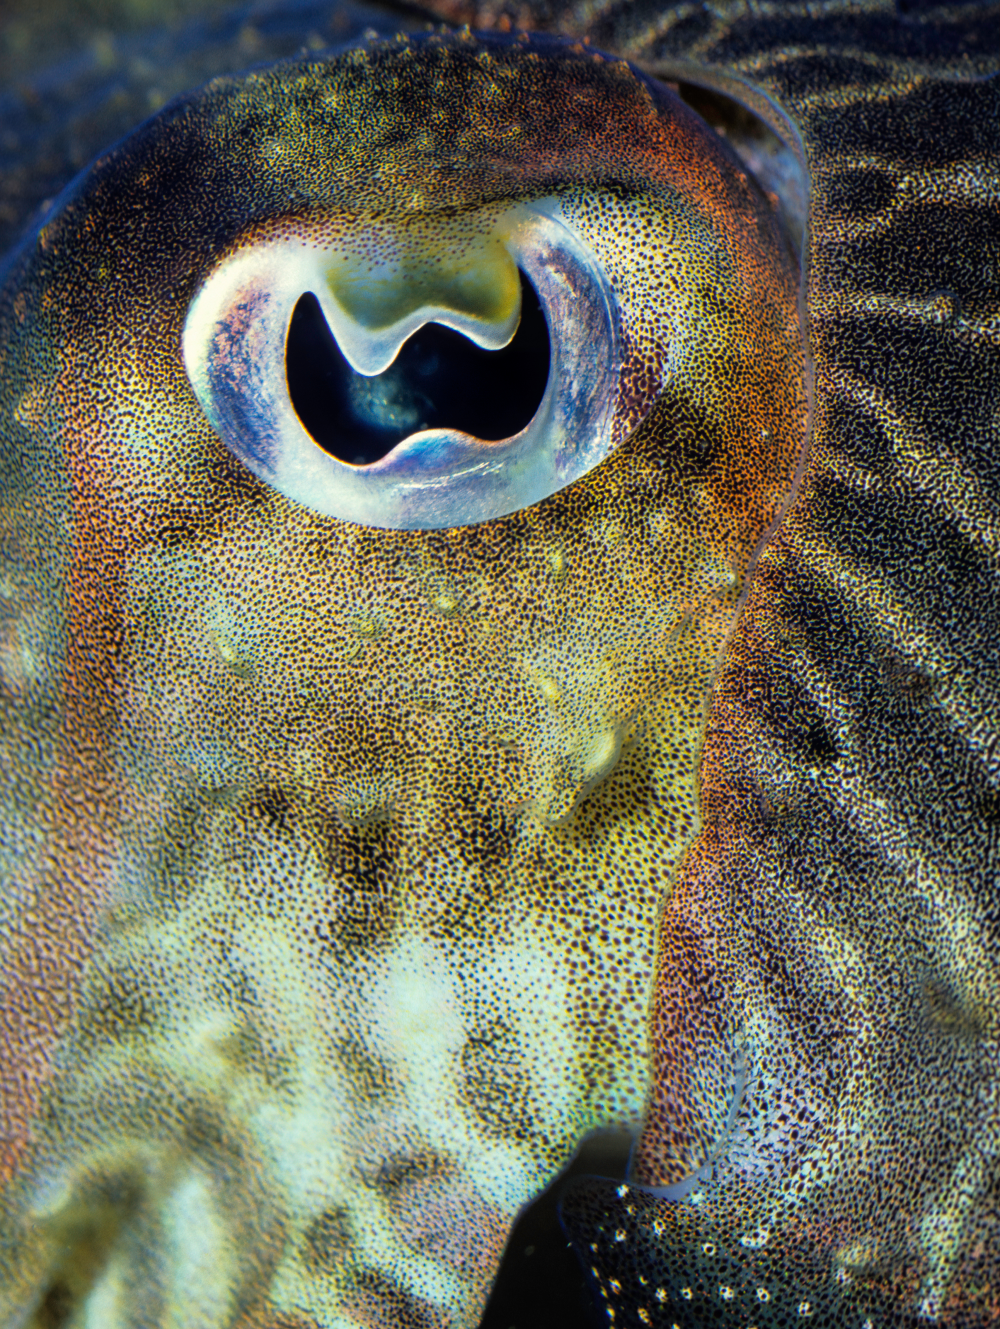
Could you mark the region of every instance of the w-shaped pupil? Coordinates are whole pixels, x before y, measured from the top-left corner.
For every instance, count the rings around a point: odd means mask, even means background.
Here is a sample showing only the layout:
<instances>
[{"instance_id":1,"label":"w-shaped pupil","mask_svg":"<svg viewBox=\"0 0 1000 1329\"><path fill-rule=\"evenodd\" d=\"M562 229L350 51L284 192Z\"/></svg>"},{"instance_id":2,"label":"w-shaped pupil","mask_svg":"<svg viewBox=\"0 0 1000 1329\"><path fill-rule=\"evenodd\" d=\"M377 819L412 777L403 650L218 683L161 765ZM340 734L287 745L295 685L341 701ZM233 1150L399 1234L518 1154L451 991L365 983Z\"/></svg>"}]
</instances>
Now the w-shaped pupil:
<instances>
[{"instance_id":1,"label":"w-shaped pupil","mask_svg":"<svg viewBox=\"0 0 1000 1329\"><path fill-rule=\"evenodd\" d=\"M490 442L512 436L528 425L540 405L548 381L550 349L546 320L535 291L521 273L522 312L519 327L511 343L497 352L483 349L459 332L430 322L410 336L393 363L383 373L369 377L356 372L342 354L313 293L300 297L293 312L286 344L286 371L291 401L304 427L320 447L341 461L364 466L379 460L410 434L423 429L450 428Z\"/></svg>"}]
</instances>

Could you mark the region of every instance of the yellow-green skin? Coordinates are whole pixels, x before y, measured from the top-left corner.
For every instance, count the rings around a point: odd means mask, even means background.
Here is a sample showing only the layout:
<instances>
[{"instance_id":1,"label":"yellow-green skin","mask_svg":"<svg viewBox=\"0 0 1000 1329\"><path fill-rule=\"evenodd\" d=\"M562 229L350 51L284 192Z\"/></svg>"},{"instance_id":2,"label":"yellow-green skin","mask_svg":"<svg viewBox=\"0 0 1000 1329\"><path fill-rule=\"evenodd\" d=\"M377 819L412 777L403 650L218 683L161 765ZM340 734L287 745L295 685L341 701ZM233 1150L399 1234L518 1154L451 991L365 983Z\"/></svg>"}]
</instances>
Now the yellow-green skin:
<instances>
[{"instance_id":1,"label":"yellow-green skin","mask_svg":"<svg viewBox=\"0 0 1000 1329\"><path fill-rule=\"evenodd\" d=\"M0 1324L183 1325L477 1324L512 1220L597 1126L640 1127L651 1082L647 1024L658 919L678 859L698 829L695 778L710 681L756 546L789 497L807 416L796 267L766 199L693 114L618 61L587 50L443 37L391 43L213 85L101 160L10 272L3 305L4 533L23 569L5 661L8 758L23 798L3 931L4 1198ZM275 234L323 237L370 217L448 255L457 222L492 235L499 208L551 198L603 270L620 319L620 354L606 459L582 479L521 513L447 530L387 531L321 516L256 479L225 449L195 399L180 350L190 301L224 261Z\"/></svg>"},{"instance_id":2,"label":"yellow-green skin","mask_svg":"<svg viewBox=\"0 0 1000 1329\"><path fill-rule=\"evenodd\" d=\"M38 468L6 497L5 763L12 772L4 935L13 946L4 1091L13 1126L5 1313L14 1324L50 1325L96 1296L91 1323L261 1324L474 1322L517 1196L533 1194L591 1123L644 1120L635 1181L685 1192L594 1185L566 1204L567 1224L617 1325L985 1326L998 1318L996 827L1000 797L996 691L997 557L998 81L997 6L937 10L877 0L807 6L585 4L506 13L503 1L437 11L485 27L528 21L639 60L658 75L721 88L751 105L798 146L809 175L810 207L804 283L813 406L810 462L795 507L764 553L718 676L703 754L698 715L734 605L699 596L698 634L684 645L664 585L694 604L691 563L640 541L631 515L668 507L674 481L705 485L704 434L676 400L581 483L524 514L456 537L389 536L395 548L427 553L392 572L426 617L413 652L451 674L473 640L454 578L470 569L505 591L500 655L479 655L471 688L393 728L394 757L423 744L403 786L449 790L470 732L442 729L497 694L522 717L497 665L542 636L619 634L625 667L613 714L639 717L633 745L593 789L563 742L582 722L557 708L576 695L608 705L584 651L578 695L530 656L528 746L501 724L476 760L471 806L487 806L504 779L517 812L510 859L536 843L618 866L575 882L538 872L487 898L456 848L493 824L457 811L414 843L451 850L453 902L405 889L386 858L344 859L334 822L374 837L393 792L326 787L281 744L302 693L268 691L270 728L253 725L271 659L313 688L338 648L373 670L389 635L370 612L377 576L340 623L306 611L269 654L249 615L213 619L218 605L278 581L257 537L223 546L229 516L249 531L285 532L296 582L318 578L320 520L268 495L215 443L170 482L140 450L123 472L111 437L100 483L66 467L67 418L89 440L123 380L71 354L59 394L32 395L47 366L7 354L36 329L11 277L4 404L22 411L9 471L19 475L29 434ZM54 345L112 307L118 346L156 343L157 321L126 322L127 299L170 300L175 334L198 277L227 252L227 227L190 266L137 272L144 226L162 210L121 198L111 254L130 273L80 312L51 297ZM152 570L151 620L168 646L143 727L105 681L137 660L126 515L141 507L174 554ZM339 918L385 932L373 951L298 927L308 908L331 920L330 864L360 881ZM432 1046L405 1016L453 1034L461 1081L405 1059ZM774 471L738 446L722 452L718 511L726 507L725 467L748 468L766 526ZM408 1039L373 1058L323 1023L338 1008L351 1028L407 1028ZM453 937L457 962L424 966L392 940ZM299 725L300 749L358 730L358 713ZM651 489L624 480L669 444L684 463ZM193 206L173 208L157 238L191 239L201 177L190 166ZM201 961L170 947L169 919L203 920ZM545 152L569 109L546 58ZM475 967L514 938L541 942L518 970ZM220 954L217 940L263 917L268 945ZM342 963L270 959L295 934ZM303 1092L302 1068L317 1065L356 1094ZM684 841L699 829L689 764L700 757L702 832L670 884ZM490 1222L480 1159L511 1186ZM379 719L355 744L378 771L400 769L378 751ZM119 926L79 882L129 896ZM402 720L405 676L370 693ZM736 572L754 544L749 516L728 549ZM300 1039L286 1027L317 989L324 995ZM661 938L651 1023L645 1021L655 926ZM286 1115L257 1120L233 1086ZM406 1142L396 1153L384 1124L397 1104ZM175 678L200 623L201 663ZM561 755L570 779L557 783L538 755ZM303 604L280 591L274 599L277 623ZM248 981L234 998L221 980L243 964ZM98 1085L118 1046L129 1070ZM236 882L258 885L233 920ZM555 793L582 802L562 826ZM371 532L353 546L358 561L385 537ZM238 735L231 779L219 739ZM552 1060L553 1030L578 1059ZM274 861L296 889L274 895ZM438 1089L435 1104L417 1104L412 1085ZM134 376L128 406L151 408ZM113 958L136 954L143 983ZM127 476L147 477L129 510ZM48 261L72 264L79 239ZM68 397L75 370L92 391ZM230 505L212 507L219 473ZM106 843L92 833L105 806ZM99 263L78 269L91 289Z\"/></svg>"}]
</instances>

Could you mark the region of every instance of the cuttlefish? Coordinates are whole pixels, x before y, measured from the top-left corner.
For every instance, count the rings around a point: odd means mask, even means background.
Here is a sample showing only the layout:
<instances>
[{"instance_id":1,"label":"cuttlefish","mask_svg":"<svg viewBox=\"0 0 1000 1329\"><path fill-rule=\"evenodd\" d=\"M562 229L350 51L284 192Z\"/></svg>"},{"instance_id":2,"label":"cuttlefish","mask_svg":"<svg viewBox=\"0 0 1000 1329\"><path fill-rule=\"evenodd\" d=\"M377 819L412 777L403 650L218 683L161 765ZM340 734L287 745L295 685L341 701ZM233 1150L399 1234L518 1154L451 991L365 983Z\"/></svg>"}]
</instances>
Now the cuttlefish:
<instances>
[{"instance_id":1,"label":"cuttlefish","mask_svg":"<svg viewBox=\"0 0 1000 1329\"><path fill-rule=\"evenodd\" d=\"M439 4L436 17L474 25L377 37L216 80L175 100L71 183L7 259L0 298L0 662L4 795L0 913L0 1325L5 1329L331 1329L478 1325L514 1221L596 1131L634 1136L628 1178L574 1184L562 1216L604 1321L629 1326L980 1326L1000 1320L998 563L1000 535L1000 10L864 4L503 9Z\"/></svg>"}]
</instances>

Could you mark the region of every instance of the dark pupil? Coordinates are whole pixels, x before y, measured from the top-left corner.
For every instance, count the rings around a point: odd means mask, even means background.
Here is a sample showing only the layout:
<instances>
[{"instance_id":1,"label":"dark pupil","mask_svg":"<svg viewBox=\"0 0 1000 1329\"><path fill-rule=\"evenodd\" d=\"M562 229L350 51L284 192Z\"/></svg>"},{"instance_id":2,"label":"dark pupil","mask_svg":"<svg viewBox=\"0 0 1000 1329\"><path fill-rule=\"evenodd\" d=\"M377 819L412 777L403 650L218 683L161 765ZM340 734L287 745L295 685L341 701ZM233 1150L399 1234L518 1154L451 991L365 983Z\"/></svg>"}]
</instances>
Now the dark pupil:
<instances>
[{"instance_id":1,"label":"dark pupil","mask_svg":"<svg viewBox=\"0 0 1000 1329\"><path fill-rule=\"evenodd\" d=\"M359 375L345 359L332 334L317 299L310 291L298 300L291 319L286 346L286 373L292 403L305 429L324 450L342 461L367 465L383 457L405 437L424 428L452 428L490 442L509 437L525 427L538 409L548 381L550 350L547 324L536 293L521 273L522 309L520 324L511 344L497 352L482 349L462 334L434 323L423 326L406 342L393 364L376 377Z\"/></svg>"}]
</instances>

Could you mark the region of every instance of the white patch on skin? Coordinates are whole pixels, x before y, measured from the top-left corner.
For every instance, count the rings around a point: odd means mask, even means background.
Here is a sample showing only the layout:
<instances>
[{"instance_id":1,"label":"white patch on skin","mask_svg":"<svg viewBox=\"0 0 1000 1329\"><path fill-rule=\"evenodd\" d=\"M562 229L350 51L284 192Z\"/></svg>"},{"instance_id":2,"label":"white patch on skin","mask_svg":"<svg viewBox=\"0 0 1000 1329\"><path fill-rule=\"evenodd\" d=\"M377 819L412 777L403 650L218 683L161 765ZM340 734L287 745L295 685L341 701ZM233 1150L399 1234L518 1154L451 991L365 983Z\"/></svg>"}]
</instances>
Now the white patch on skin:
<instances>
[{"instance_id":1,"label":"white patch on skin","mask_svg":"<svg viewBox=\"0 0 1000 1329\"><path fill-rule=\"evenodd\" d=\"M127 1290L126 1286L127 1262L120 1251L111 1261L86 1299L80 1323L80 1329L107 1329L127 1322L125 1314Z\"/></svg>"},{"instance_id":2,"label":"white patch on skin","mask_svg":"<svg viewBox=\"0 0 1000 1329\"><path fill-rule=\"evenodd\" d=\"M238 1259L225 1223L221 1221L213 1201L213 1190L209 1179L192 1171L174 1190L164 1207L163 1220L167 1260L170 1269L168 1306L163 1322L165 1329L208 1329L229 1324L233 1310L231 1272Z\"/></svg>"},{"instance_id":3,"label":"white patch on skin","mask_svg":"<svg viewBox=\"0 0 1000 1329\"><path fill-rule=\"evenodd\" d=\"M450 1086L454 1076L454 1062L465 1042L466 1032L459 1007L458 997L445 955L426 941L415 937L391 955L373 1014L372 1041L388 1062L404 1072L399 1077L415 1107L440 1099L442 1086Z\"/></svg>"}]
</instances>

